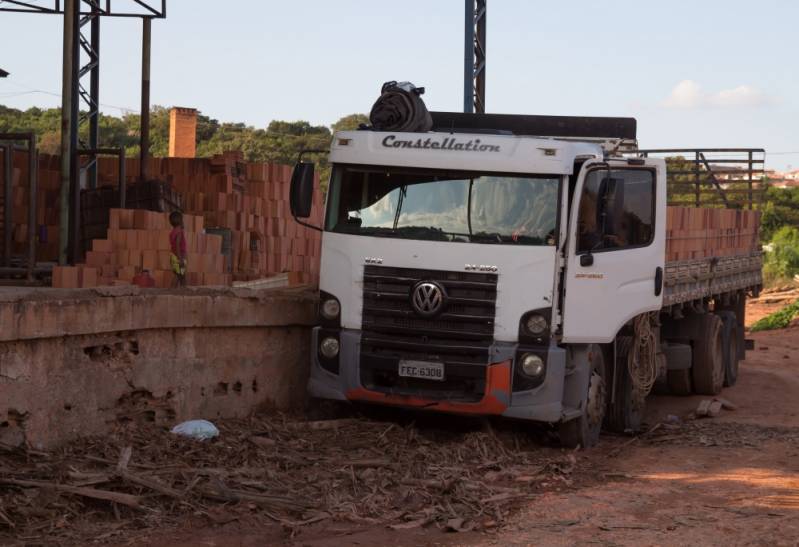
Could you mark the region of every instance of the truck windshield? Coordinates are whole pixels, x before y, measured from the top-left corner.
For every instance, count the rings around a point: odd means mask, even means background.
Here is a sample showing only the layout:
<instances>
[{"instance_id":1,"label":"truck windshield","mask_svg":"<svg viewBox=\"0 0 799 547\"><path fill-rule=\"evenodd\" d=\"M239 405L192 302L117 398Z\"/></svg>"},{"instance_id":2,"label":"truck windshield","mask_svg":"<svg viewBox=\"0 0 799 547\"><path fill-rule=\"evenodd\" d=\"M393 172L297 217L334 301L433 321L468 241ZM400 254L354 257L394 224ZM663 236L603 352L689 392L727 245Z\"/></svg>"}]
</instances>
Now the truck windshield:
<instances>
[{"instance_id":1,"label":"truck windshield","mask_svg":"<svg viewBox=\"0 0 799 547\"><path fill-rule=\"evenodd\" d=\"M538 245L555 245L559 177L551 175L545 176L422 170L397 167L335 166L331 180L326 229L333 232L382 237L495 244Z\"/></svg>"}]
</instances>

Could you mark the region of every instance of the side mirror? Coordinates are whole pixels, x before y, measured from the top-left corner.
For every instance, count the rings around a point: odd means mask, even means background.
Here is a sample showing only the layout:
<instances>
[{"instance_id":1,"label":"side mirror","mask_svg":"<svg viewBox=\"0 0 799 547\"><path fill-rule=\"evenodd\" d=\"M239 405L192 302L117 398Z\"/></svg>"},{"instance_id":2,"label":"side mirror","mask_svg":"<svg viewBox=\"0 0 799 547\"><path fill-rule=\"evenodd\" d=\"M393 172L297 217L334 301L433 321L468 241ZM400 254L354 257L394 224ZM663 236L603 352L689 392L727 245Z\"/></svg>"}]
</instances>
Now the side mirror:
<instances>
[{"instance_id":1,"label":"side mirror","mask_svg":"<svg viewBox=\"0 0 799 547\"><path fill-rule=\"evenodd\" d=\"M295 165L292 175L290 191L290 206L292 214L295 218L308 218L311 214L313 200L314 182L314 164L309 162L300 162Z\"/></svg>"}]
</instances>

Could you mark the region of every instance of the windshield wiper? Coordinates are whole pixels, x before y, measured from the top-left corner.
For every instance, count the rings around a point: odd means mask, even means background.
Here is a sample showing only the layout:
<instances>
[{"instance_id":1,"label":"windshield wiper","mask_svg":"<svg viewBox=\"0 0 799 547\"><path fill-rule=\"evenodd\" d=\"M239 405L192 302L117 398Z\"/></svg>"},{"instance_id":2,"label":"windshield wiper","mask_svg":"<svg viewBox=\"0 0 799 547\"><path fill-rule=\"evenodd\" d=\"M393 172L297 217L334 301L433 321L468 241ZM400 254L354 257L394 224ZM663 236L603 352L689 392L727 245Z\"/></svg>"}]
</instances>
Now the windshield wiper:
<instances>
[{"instance_id":1,"label":"windshield wiper","mask_svg":"<svg viewBox=\"0 0 799 547\"><path fill-rule=\"evenodd\" d=\"M506 243L517 244L529 244L538 245L543 244L544 240L540 237L525 235L509 235L496 232L479 232L471 235L471 241L478 241L484 243L493 243L502 244Z\"/></svg>"}]
</instances>

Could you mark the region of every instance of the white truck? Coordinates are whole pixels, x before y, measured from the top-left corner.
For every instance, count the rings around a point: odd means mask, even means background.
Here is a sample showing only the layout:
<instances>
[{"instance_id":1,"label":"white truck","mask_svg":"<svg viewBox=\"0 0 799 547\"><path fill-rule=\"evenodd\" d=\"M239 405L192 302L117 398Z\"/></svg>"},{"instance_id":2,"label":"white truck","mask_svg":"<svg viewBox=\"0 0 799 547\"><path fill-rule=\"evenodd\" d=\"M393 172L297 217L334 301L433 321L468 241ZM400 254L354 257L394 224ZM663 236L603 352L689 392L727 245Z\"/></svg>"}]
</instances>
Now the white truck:
<instances>
[{"instance_id":1,"label":"white truck","mask_svg":"<svg viewBox=\"0 0 799 547\"><path fill-rule=\"evenodd\" d=\"M335 133L330 152L332 172L326 199L321 255L319 325L313 330L309 392L316 397L474 415L491 415L556 424L563 445L589 447L597 442L601 427L632 433L640 428L645 398L656 383L678 393L718 393L724 383L735 383L738 361L744 356L743 317L746 295L761 288L760 253L666 263L667 201L665 160L635 154L635 119L433 113L434 130L420 134L362 130ZM310 217L313 190L313 164L297 163L292 180L291 207L297 220Z\"/></svg>"}]
</instances>

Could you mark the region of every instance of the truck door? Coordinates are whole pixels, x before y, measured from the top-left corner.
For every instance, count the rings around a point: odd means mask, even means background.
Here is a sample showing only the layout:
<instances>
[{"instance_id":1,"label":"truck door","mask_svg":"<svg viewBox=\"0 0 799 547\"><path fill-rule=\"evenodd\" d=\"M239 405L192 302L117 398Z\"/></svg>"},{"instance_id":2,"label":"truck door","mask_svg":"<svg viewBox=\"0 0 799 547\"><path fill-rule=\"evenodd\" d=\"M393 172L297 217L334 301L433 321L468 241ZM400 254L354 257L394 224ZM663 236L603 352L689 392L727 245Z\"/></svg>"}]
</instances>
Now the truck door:
<instances>
[{"instance_id":1,"label":"truck door","mask_svg":"<svg viewBox=\"0 0 799 547\"><path fill-rule=\"evenodd\" d=\"M563 341L573 343L597 342L602 343L611 342L624 323L641 313L661 308L664 260L665 256L666 210L665 163L659 159L637 160L633 166L627 160L595 161L586 162L578 178L570 213L566 266L563 323Z\"/></svg>"}]
</instances>

